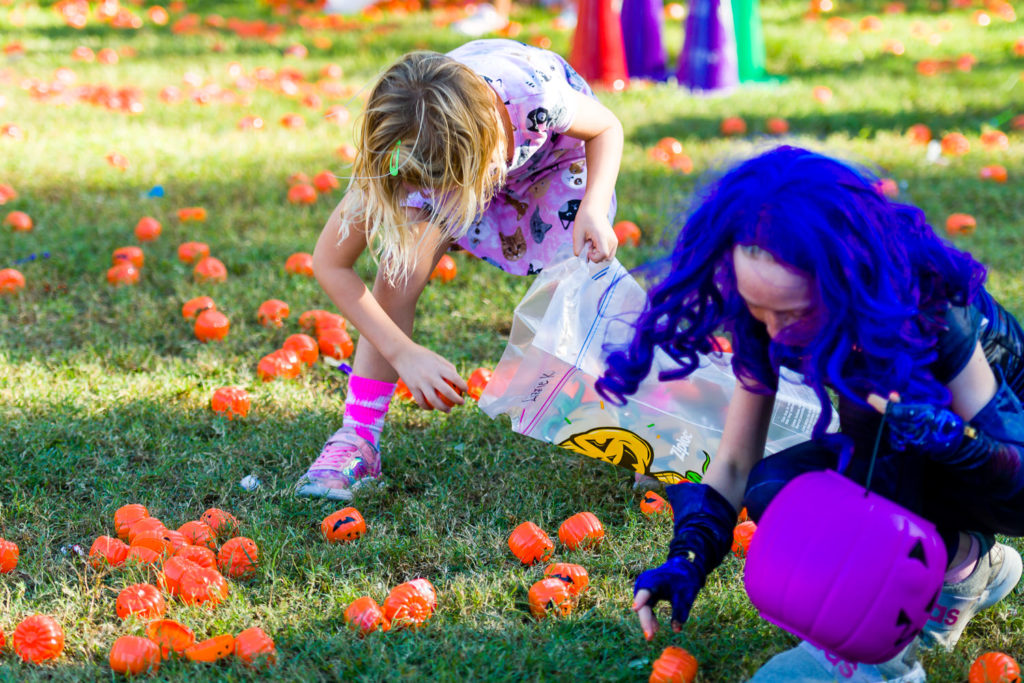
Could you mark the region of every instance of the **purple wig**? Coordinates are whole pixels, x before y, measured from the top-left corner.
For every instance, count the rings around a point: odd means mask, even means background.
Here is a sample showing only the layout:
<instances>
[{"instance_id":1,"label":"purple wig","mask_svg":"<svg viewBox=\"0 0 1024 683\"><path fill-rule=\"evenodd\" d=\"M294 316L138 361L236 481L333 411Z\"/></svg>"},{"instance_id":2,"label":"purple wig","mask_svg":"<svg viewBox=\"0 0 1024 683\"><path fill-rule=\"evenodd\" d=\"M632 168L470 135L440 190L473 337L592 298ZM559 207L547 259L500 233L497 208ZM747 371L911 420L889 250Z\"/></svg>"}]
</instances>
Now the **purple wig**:
<instances>
[{"instance_id":1,"label":"purple wig","mask_svg":"<svg viewBox=\"0 0 1024 683\"><path fill-rule=\"evenodd\" d=\"M929 371L948 304L964 305L972 301L986 275L982 264L937 237L918 208L889 201L875 187L876 178L867 171L805 149L780 146L739 164L698 192L696 208L683 225L670 258L668 274L651 289L647 308L638 320L632 342L609 356L607 370L596 386L605 398L621 403L650 372L655 349L661 348L680 367L660 373L661 381L685 377L698 367L698 353L711 353L713 335L723 329L732 336L734 371L746 389L769 394L777 385L778 367L784 364L804 374L804 381L815 390L823 408L813 436L823 436L831 415L827 386L864 407L867 394L898 391L903 399L949 405L950 393ZM752 317L737 289L732 260L733 245L753 245L770 253L776 261L811 277L813 339L798 346L787 344L787 337L798 338L789 327L770 340L764 325Z\"/></svg>"}]
</instances>

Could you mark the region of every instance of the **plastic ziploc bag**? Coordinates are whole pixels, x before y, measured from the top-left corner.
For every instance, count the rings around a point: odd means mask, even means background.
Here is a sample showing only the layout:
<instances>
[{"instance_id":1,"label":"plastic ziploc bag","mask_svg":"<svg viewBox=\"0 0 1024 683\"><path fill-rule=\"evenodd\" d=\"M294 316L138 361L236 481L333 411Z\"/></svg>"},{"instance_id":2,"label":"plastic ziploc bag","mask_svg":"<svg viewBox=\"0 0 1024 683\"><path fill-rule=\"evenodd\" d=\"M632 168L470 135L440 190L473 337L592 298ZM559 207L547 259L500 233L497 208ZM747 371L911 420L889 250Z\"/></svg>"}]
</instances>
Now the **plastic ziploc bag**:
<instances>
[{"instance_id":1,"label":"plastic ziploc bag","mask_svg":"<svg viewBox=\"0 0 1024 683\"><path fill-rule=\"evenodd\" d=\"M617 260L594 264L581 257L572 257L544 268L515 310L508 344L478 404L492 418L508 413L513 431L668 482L700 481L718 447L728 405L736 380L731 370L731 353L702 356L699 368L684 380L658 381L658 372L676 365L659 349L651 372L623 407L602 400L593 386L604 370L605 345L622 345L631 338L633 324L646 302L646 293ZM818 399L808 387L780 378L765 453L772 453L807 440L820 411ZM833 411L833 429L838 421Z\"/></svg>"}]
</instances>

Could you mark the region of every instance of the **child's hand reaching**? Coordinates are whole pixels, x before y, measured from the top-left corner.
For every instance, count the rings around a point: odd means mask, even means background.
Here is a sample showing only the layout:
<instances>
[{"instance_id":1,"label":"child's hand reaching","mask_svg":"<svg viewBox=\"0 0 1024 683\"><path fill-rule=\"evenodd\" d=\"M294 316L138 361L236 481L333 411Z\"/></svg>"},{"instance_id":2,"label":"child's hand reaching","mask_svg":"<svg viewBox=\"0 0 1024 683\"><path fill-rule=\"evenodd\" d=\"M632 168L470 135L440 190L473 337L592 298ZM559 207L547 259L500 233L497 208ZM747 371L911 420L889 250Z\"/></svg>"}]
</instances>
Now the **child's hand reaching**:
<instances>
[{"instance_id":1,"label":"child's hand reaching","mask_svg":"<svg viewBox=\"0 0 1024 683\"><path fill-rule=\"evenodd\" d=\"M423 409L437 409L447 413L456 404L464 404L460 392L465 393L469 388L449 360L422 346L415 344L394 361L393 366L406 384L416 403Z\"/></svg>"},{"instance_id":2,"label":"child's hand reaching","mask_svg":"<svg viewBox=\"0 0 1024 683\"><path fill-rule=\"evenodd\" d=\"M581 205L574 222L573 233L573 250L575 255L580 255L587 241L591 242L587 255L589 260L593 262L600 262L613 258L617 250L618 240L606 213L591 211Z\"/></svg>"}]
</instances>

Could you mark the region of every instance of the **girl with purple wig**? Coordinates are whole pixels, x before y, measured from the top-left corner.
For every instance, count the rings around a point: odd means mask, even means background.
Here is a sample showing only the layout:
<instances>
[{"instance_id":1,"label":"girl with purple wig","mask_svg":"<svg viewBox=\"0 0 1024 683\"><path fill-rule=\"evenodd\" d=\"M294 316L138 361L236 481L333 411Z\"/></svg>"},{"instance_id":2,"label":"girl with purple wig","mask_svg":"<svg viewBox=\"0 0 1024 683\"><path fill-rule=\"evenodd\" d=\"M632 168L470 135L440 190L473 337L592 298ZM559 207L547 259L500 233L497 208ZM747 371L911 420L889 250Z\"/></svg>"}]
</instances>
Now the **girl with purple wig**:
<instances>
[{"instance_id":1,"label":"girl with purple wig","mask_svg":"<svg viewBox=\"0 0 1024 683\"><path fill-rule=\"evenodd\" d=\"M629 347L612 354L598 388L607 399L622 402L650 371L655 350L666 352L680 367L660 376L666 381L686 377L713 348L712 336L723 330L732 336L733 368L739 381L730 404L719 449L701 483L668 486L676 529L665 563L636 579L634 609L648 638L658 627L651 608L662 599L671 602L673 627L679 631L707 575L728 553L738 509L744 504L755 522L784 484L803 472L832 469L863 485L876 450L872 489L933 522L946 544L949 561L942 592L922 635L923 642L951 649L974 614L1008 596L1021 577L1022 563L1016 549L996 542L994 534L1024 536L1024 330L984 289L985 267L936 236L919 208L891 202L877 190L871 173L809 150L782 146L741 163L697 194L697 207L683 225L670 260L670 271L652 290ZM809 442L761 459L781 366L797 371L819 397L823 409ZM837 663L806 644L772 659L753 680L834 680ZM893 661L857 670L864 680L925 680L914 650L917 640ZM838 398L841 434L826 434L832 405L829 390Z\"/></svg>"}]
</instances>

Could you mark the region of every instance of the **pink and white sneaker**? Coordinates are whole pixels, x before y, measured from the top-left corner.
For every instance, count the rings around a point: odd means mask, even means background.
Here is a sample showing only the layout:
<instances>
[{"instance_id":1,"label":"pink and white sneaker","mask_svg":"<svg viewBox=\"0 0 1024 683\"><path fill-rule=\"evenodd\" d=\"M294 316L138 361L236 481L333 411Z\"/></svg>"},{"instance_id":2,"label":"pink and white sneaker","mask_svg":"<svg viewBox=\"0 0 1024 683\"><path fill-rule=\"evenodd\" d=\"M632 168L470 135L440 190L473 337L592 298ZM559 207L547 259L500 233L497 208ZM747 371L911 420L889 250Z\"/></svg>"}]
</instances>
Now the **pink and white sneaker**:
<instances>
[{"instance_id":1,"label":"pink and white sneaker","mask_svg":"<svg viewBox=\"0 0 1024 683\"><path fill-rule=\"evenodd\" d=\"M380 452L372 443L349 430L342 428L335 432L328 440L318 457L299 481L296 488L297 495L349 501L359 488L377 479L381 473L381 463Z\"/></svg>"}]
</instances>

